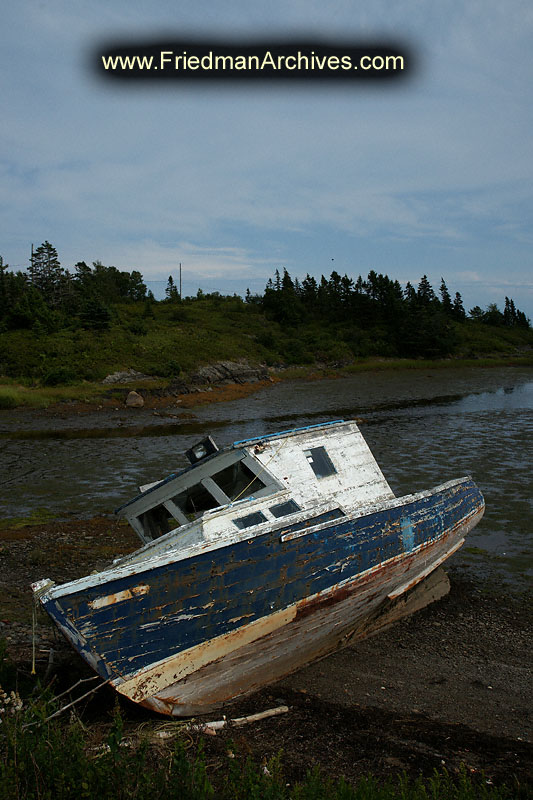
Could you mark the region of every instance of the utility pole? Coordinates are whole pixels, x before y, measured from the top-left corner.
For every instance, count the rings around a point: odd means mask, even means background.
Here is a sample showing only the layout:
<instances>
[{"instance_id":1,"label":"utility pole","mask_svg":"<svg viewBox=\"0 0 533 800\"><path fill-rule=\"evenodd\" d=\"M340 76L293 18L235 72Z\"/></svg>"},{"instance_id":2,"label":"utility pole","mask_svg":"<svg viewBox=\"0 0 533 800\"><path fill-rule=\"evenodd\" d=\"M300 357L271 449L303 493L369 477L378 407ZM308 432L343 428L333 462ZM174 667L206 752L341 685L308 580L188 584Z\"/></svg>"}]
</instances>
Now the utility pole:
<instances>
[{"instance_id":1,"label":"utility pole","mask_svg":"<svg viewBox=\"0 0 533 800\"><path fill-rule=\"evenodd\" d=\"M179 296L181 302L182 296L182 266L180 261L179 266Z\"/></svg>"}]
</instances>

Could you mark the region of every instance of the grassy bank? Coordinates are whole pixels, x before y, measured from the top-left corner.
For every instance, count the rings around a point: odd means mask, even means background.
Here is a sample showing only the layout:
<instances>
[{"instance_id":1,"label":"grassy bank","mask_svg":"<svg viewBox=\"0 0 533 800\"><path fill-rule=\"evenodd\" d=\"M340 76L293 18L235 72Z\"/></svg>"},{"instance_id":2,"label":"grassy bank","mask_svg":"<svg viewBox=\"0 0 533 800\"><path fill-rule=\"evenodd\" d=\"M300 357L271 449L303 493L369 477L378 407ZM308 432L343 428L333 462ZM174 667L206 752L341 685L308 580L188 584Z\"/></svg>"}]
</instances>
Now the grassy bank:
<instances>
[{"instance_id":1,"label":"grassy bank","mask_svg":"<svg viewBox=\"0 0 533 800\"><path fill-rule=\"evenodd\" d=\"M419 358L397 358L393 346L378 326L363 330L354 323L332 318L325 321L309 319L290 325L269 317L256 303L247 304L240 298L211 297L182 303L157 303L148 308L142 303L116 304L109 329L97 330L80 327L66 328L47 333L41 327L3 331L0 345L0 396L0 408L44 407L66 400L99 404L106 398L110 388L100 385L105 375L130 368L155 379L145 384L145 388L161 388L177 378L185 382L202 365L224 360L241 360L268 365L282 377L304 377L351 373L366 370L464 366L489 366L513 363L533 365L533 330L492 326L471 320L450 323L453 329L453 357L426 360Z\"/></svg>"},{"instance_id":2,"label":"grassy bank","mask_svg":"<svg viewBox=\"0 0 533 800\"><path fill-rule=\"evenodd\" d=\"M320 364L287 367L276 371L276 375L281 379L303 379L324 378L369 372L380 372L406 370L411 370L477 368L485 368L513 366L533 366L533 354L531 355L498 356L467 358L423 359L375 358L357 359L350 363L339 366L331 366Z\"/></svg>"},{"instance_id":3,"label":"grassy bank","mask_svg":"<svg viewBox=\"0 0 533 800\"><path fill-rule=\"evenodd\" d=\"M272 380L312 380L332 378L359 373L407 370L448 369L523 366L533 366L533 356L515 356L499 357L495 356L482 358L429 360L419 359L361 359L344 365L330 366L323 364L310 364L271 368ZM67 403L83 404L91 408L123 405L122 393L120 389L113 392L110 387L99 382L76 382L63 386L50 387L37 385L28 385L9 378L0 378L0 410L20 408L45 409L57 405ZM263 383L215 387L214 391L196 393L182 396L180 402L183 408L208 403L232 400L261 389L267 384ZM138 381L127 386L128 389L164 390L169 383L168 379L156 378L150 381ZM175 404L176 398L170 396L167 400L160 398L152 402L148 400L147 405L156 407Z\"/></svg>"},{"instance_id":4,"label":"grassy bank","mask_svg":"<svg viewBox=\"0 0 533 800\"><path fill-rule=\"evenodd\" d=\"M113 394L112 387L98 382L81 381L59 386L45 386L20 382L12 379L0 378L0 409L12 409L22 407L38 409L43 409L57 404L68 403L87 404L91 406L122 404L122 399L120 391ZM163 388L169 383L164 378L159 380L141 381L136 382L134 387L128 386L128 390L132 388L150 390Z\"/></svg>"}]
</instances>

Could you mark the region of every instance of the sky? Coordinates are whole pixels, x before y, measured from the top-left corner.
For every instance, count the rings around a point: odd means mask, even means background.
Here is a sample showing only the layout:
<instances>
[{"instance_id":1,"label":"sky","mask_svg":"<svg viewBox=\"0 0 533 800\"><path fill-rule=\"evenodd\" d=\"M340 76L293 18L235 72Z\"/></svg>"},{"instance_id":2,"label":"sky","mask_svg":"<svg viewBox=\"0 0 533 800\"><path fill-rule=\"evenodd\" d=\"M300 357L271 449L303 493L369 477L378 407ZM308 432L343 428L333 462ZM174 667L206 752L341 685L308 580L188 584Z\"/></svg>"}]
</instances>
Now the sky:
<instances>
[{"instance_id":1,"label":"sky","mask_svg":"<svg viewBox=\"0 0 533 800\"><path fill-rule=\"evenodd\" d=\"M502 308L507 295L533 320L532 218L533 204L533 7L528 0L439 0L377 0L373 2L305 0L159 0L157 4L138 1L22 0L2 8L0 167L0 254L12 269L27 269L31 246L49 240L57 249L62 266L70 269L80 260L140 271L157 297L182 263L183 293L262 291L273 270L286 268L293 278L337 272L356 278L372 269L416 286L425 273L437 290L443 276L451 293L461 292L466 309L495 302ZM126 82L96 76L96 56L110 41L200 38L249 44L254 40L312 39L342 42L394 41L405 47L415 65L406 78L372 83L240 83Z\"/></svg>"}]
</instances>

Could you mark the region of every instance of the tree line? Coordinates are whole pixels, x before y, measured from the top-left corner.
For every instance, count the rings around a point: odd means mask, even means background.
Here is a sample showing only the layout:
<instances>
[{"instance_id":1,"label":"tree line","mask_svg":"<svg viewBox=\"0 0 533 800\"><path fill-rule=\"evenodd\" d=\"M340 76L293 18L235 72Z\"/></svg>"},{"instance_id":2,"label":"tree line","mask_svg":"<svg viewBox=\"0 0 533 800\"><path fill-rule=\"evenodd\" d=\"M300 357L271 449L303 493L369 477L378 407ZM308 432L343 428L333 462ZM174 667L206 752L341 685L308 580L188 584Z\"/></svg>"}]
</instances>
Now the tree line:
<instances>
[{"instance_id":1,"label":"tree line","mask_svg":"<svg viewBox=\"0 0 533 800\"><path fill-rule=\"evenodd\" d=\"M99 330L108 328L112 320L112 307L114 303L144 300L147 296L147 288L139 271L121 271L113 266L105 266L97 260L90 267L83 261L76 263L73 271L61 267L56 248L47 240L32 252L28 270L13 272L0 256L0 330L32 329L36 332L50 333L73 325Z\"/></svg>"},{"instance_id":2,"label":"tree line","mask_svg":"<svg viewBox=\"0 0 533 800\"><path fill-rule=\"evenodd\" d=\"M458 344L460 323L477 323L505 328L529 329L530 321L507 296L503 312L493 303L484 310L476 305L466 314L460 293L451 294L443 278L436 292L425 274L416 287L409 283L403 289L399 282L373 270L365 277L351 278L333 271L328 279L322 275L319 281L308 274L303 280L293 279L285 268L269 279L262 295L252 295L247 291L245 304L250 311L260 312L297 338L303 330L327 331L345 341L353 355L377 354L404 357L441 357L455 352ZM55 247L46 241L32 252L28 270L14 272L0 259L0 330L31 329L36 333L49 333L72 326L98 330L108 329L113 321L113 305L143 301L150 309L156 301L145 285L142 274L136 270L128 272L94 261L90 267L84 260L76 263L72 271L61 266ZM217 309L223 297L220 293L204 294L200 289L195 297L182 299L170 275L162 304L216 300Z\"/></svg>"},{"instance_id":3,"label":"tree line","mask_svg":"<svg viewBox=\"0 0 533 800\"><path fill-rule=\"evenodd\" d=\"M443 277L437 294L424 274L416 288L409 281L403 289L399 282L371 269L366 279L360 275L356 280L333 271L328 280L322 275L319 281L308 274L302 281L293 279L285 268L281 274L277 269L273 279L269 279L262 297L247 296L248 302L258 302L269 317L284 325L293 326L316 322L326 326L333 324L348 333L356 343L358 334L368 330L380 338L382 354L404 357L439 357L455 352L458 336L456 324L469 320L502 327L528 329L531 323L524 313L516 308L514 301L506 297L504 311L500 312L496 304L490 304L485 312L477 305L467 315L460 292L456 292L453 298Z\"/></svg>"}]
</instances>

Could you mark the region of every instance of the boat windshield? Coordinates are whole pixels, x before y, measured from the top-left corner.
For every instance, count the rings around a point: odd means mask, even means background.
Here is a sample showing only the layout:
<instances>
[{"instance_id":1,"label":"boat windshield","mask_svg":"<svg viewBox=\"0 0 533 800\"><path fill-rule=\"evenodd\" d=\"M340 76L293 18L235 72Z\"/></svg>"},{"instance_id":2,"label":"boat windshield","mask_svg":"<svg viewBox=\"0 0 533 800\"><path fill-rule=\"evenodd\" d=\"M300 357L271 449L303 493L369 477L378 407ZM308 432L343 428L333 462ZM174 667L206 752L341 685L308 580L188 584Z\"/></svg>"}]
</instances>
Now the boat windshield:
<instances>
[{"instance_id":1,"label":"boat windshield","mask_svg":"<svg viewBox=\"0 0 533 800\"><path fill-rule=\"evenodd\" d=\"M215 482L228 498L229 502L233 502L253 495L265 487L266 484L258 477L251 470L241 459L212 476Z\"/></svg>"},{"instance_id":2,"label":"boat windshield","mask_svg":"<svg viewBox=\"0 0 533 800\"><path fill-rule=\"evenodd\" d=\"M167 497L161 496L161 489L157 490L156 504L147 509L143 498L144 511L136 516L134 528L141 529L143 538L152 540L200 517L205 511L270 491L268 484L257 475L240 457L219 471L203 471L203 477L190 485L185 485L183 480L168 482L167 487ZM194 473L188 473L186 478L195 477Z\"/></svg>"}]
</instances>

